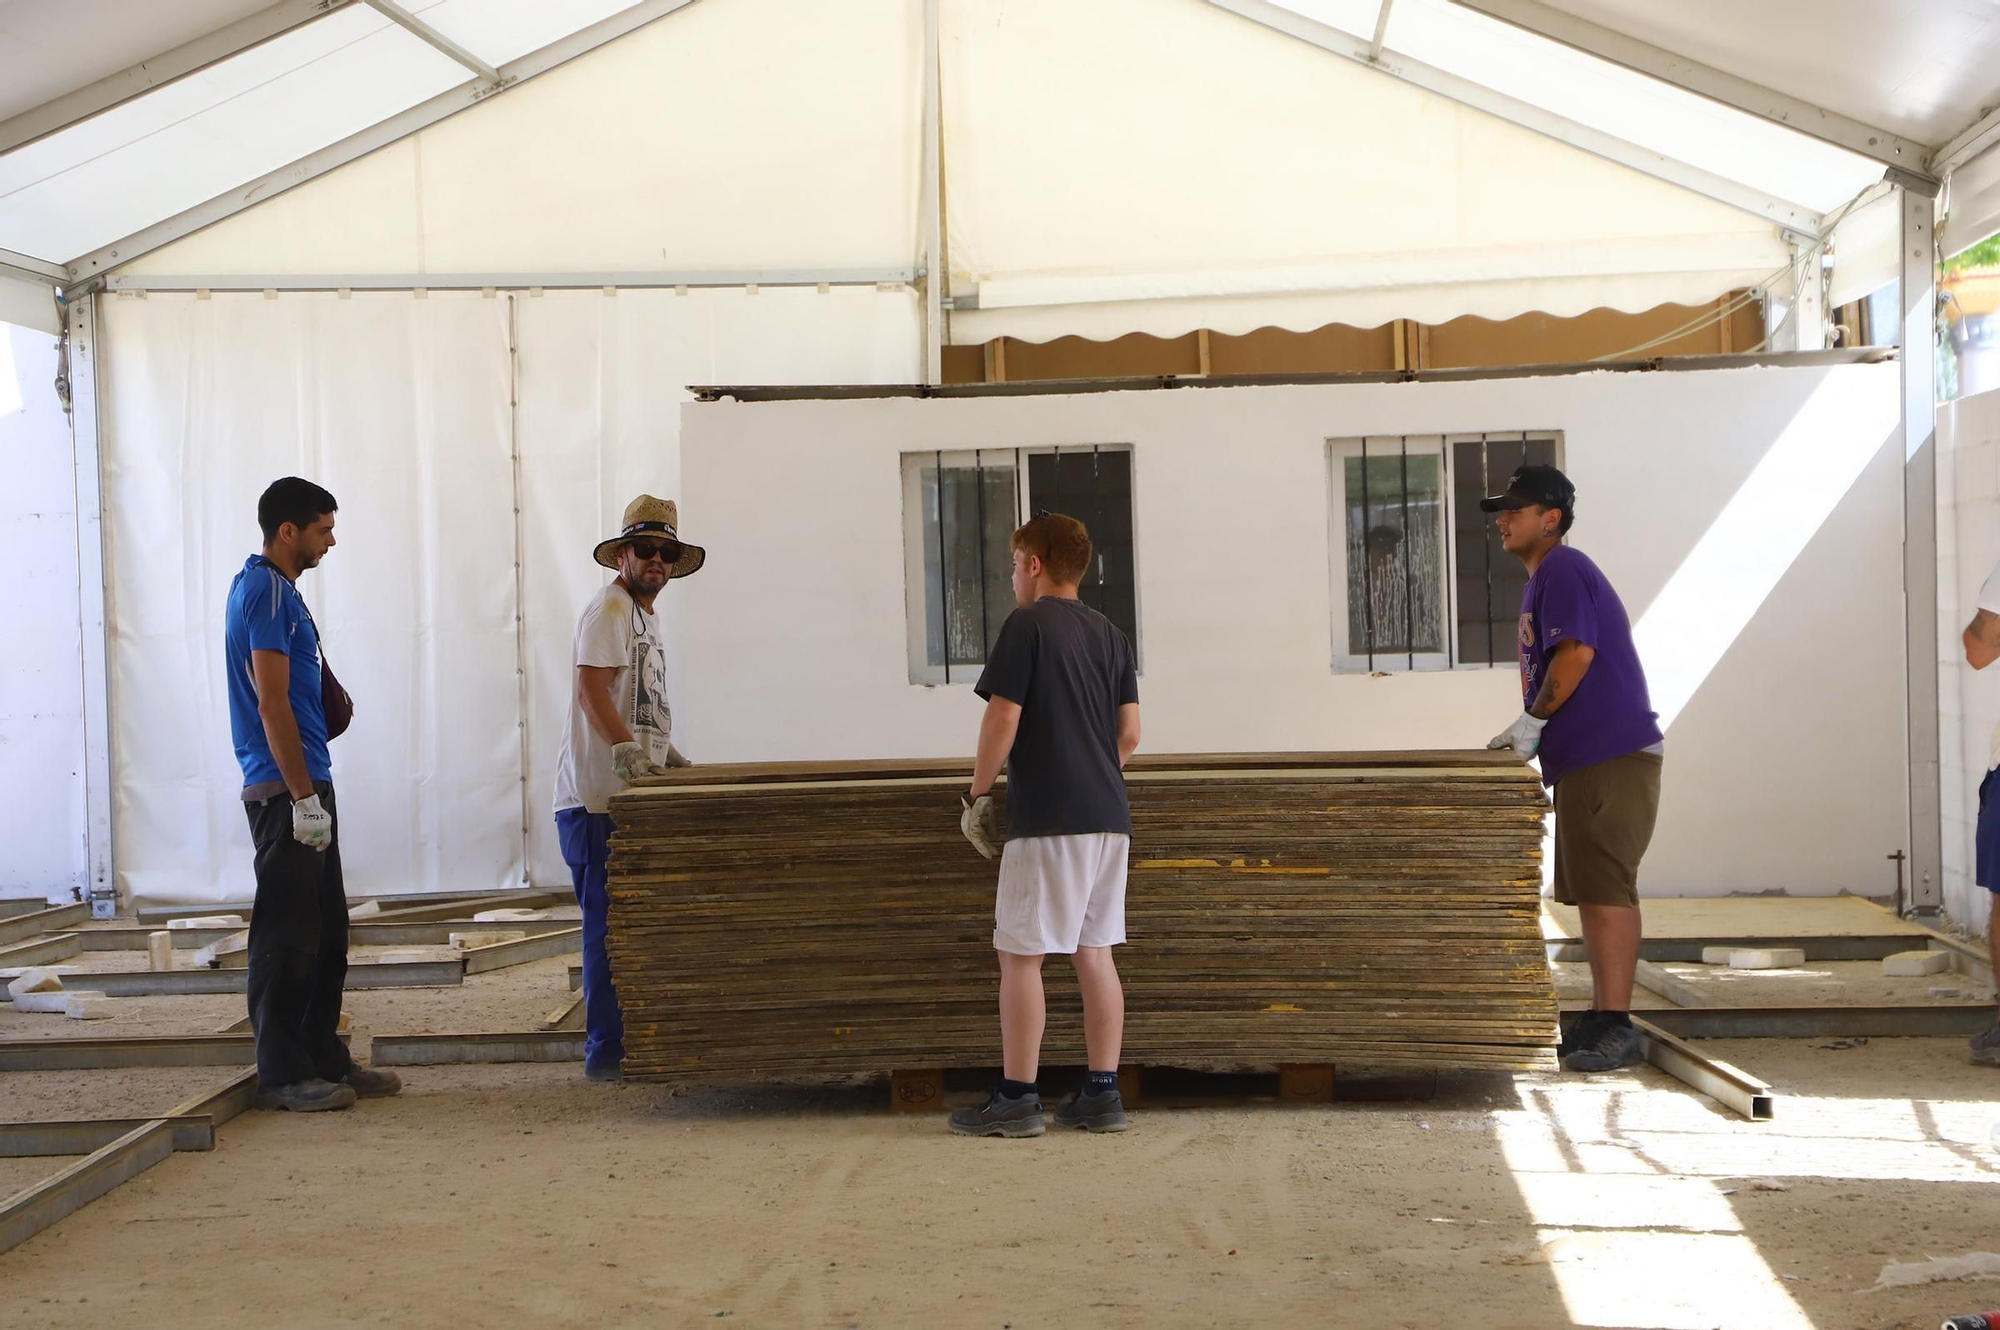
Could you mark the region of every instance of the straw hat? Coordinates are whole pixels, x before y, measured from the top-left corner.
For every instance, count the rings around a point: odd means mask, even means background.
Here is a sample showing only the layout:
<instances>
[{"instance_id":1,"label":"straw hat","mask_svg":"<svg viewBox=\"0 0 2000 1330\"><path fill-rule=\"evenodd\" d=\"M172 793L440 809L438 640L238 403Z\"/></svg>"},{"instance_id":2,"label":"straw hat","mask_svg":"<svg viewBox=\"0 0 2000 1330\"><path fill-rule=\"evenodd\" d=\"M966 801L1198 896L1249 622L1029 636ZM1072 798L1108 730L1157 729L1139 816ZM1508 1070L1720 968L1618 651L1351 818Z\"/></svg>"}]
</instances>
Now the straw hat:
<instances>
[{"instance_id":1,"label":"straw hat","mask_svg":"<svg viewBox=\"0 0 2000 1330\"><path fill-rule=\"evenodd\" d=\"M685 577L699 570L705 562L705 549L683 542L678 534L677 506L673 501L642 495L629 503L624 512L620 533L597 544L594 550L594 560L601 565L615 570L619 568L618 547L635 539L649 538L680 546L680 555L671 562L668 579Z\"/></svg>"}]
</instances>

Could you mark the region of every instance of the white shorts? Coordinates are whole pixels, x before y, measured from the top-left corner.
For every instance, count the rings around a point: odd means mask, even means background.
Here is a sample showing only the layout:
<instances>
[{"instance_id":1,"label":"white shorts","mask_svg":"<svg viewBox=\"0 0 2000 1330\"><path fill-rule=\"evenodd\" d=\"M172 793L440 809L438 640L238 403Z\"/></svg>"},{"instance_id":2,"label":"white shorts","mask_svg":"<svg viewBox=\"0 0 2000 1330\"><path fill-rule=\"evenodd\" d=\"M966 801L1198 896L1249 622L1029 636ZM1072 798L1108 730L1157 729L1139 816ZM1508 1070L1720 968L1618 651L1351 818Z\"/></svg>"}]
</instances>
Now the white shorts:
<instances>
[{"instance_id":1,"label":"white shorts","mask_svg":"<svg viewBox=\"0 0 2000 1330\"><path fill-rule=\"evenodd\" d=\"M1125 943L1125 907L1130 837L1116 832L1009 839L1002 854L996 902L994 944L997 951L1020 955L1072 954L1080 947L1103 947Z\"/></svg>"}]
</instances>

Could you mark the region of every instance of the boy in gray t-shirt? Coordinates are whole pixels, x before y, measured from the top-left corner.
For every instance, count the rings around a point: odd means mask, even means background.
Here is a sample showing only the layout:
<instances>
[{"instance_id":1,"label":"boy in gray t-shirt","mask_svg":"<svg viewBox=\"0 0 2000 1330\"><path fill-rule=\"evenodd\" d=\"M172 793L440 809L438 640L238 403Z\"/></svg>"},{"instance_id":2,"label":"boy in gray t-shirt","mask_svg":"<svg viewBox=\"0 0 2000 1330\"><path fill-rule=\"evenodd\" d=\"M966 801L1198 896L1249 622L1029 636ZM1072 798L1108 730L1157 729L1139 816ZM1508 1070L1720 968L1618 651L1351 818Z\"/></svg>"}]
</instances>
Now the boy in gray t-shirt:
<instances>
[{"instance_id":1,"label":"boy in gray t-shirt","mask_svg":"<svg viewBox=\"0 0 2000 1330\"><path fill-rule=\"evenodd\" d=\"M1078 586L1091 558L1091 541L1082 523L1061 514L1043 514L1021 527L1012 538L1013 584L1019 606L1003 625L975 690L987 702L971 789L960 825L978 851L990 859L1001 841L990 792L1004 760L1008 773L1008 824L996 898L994 943L1000 964L1004 1078L983 1107L954 1111L948 1125L956 1134L1019 1137L1044 1133L1043 1109L1035 1083L1046 1013L1040 970L1045 954L1071 954L1083 995L1089 1069L1084 1087L1056 1110L1057 1125L1097 1131L1123 1131L1128 1124L1116 1085L1124 999L1110 948L1125 941L1124 906L1131 823L1122 770L1140 737L1135 658L1129 639L1108 619L1078 599Z\"/></svg>"}]
</instances>

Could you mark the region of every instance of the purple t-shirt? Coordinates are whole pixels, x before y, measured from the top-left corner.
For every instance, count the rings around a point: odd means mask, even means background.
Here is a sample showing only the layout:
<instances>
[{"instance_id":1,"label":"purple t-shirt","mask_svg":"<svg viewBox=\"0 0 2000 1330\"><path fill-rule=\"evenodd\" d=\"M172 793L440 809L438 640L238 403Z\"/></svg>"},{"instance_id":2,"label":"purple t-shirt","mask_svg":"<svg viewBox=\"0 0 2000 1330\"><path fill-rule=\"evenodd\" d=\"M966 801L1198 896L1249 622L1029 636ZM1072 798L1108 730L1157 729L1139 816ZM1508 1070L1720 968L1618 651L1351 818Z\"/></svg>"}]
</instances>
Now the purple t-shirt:
<instances>
[{"instance_id":1,"label":"purple t-shirt","mask_svg":"<svg viewBox=\"0 0 2000 1330\"><path fill-rule=\"evenodd\" d=\"M1598 567L1583 553L1563 544L1550 551L1524 588L1518 638L1524 706L1532 706L1541 688L1549 654L1564 641L1579 641L1594 649L1595 657L1573 696L1551 716L1542 735L1539 753L1544 784L1553 787L1567 771L1635 753L1663 741L1624 605Z\"/></svg>"}]
</instances>

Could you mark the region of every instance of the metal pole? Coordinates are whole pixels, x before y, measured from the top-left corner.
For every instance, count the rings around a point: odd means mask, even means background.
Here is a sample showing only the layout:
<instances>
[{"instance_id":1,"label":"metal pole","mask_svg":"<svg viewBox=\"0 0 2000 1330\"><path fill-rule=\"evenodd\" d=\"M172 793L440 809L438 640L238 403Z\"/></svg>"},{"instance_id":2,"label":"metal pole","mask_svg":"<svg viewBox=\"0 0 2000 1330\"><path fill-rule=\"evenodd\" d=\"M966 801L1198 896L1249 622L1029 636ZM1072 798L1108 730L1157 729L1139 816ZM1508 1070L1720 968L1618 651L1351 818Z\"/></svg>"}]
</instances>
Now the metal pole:
<instances>
[{"instance_id":1,"label":"metal pole","mask_svg":"<svg viewBox=\"0 0 2000 1330\"><path fill-rule=\"evenodd\" d=\"M922 105L921 182L918 273L924 291L925 384L942 383L942 351L944 340L943 299L947 282L943 229L939 0L925 0Z\"/></svg>"},{"instance_id":2,"label":"metal pole","mask_svg":"<svg viewBox=\"0 0 2000 1330\"><path fill-rule=\"evenodd\" d=\"M509 430L513 516L515 591L515 632L518 722L520 741L521 881L524 886L530 885L530 828L533 814L529 777L531 769L530 731L531 699L527 667L529 656L525 618L525 547L521 451L519 433L519 393L518 296L507 296L507 323L509 366Z\"/></svg>"},{"instance_id":3,"label":"metal pole","mask_svg":"<svg viewBox=\"0 0 2000 1330\"><path fill-rule=\"evenodd\" d=\"M1908 740L1911 905L1919 912L1934 912L1942 906L1942 852L1939 692L1943 648L1939 635L1936 463L1934 202L1909 190L1898 190L1901 213L1900 253L1902 420L1904 451L1904 543L1903 552Z\"/></svg>"},{"instance_id":4,"label":"metal pole","mask_svg":"<svg viewBox=\"0 0 2000 1330\"><path fill-rule=\"evenodd\" d=\"M89 900L94 919L110 919L116 914L113 806L113 780L109 674L111 601L103 510L103 462L98 385L101 356L99 338L100 296L89 294L68 305L67 329L78 566L86 818L86 873L80 896Z\"/></svg>"},{"instance_id":5,"label":"metal pole","mask_svg":"<svg viewBox=\"0 0 2000 1330\"><path fill-rule=\"evenodd\" d=\"M975 464L977 531L976 542L977 574L981 615L981 657L991 646L990 626L988 621L986 588L985 545L987 540L982 453L975 448Z\"/></svg>"},{"instance_id":6,"label":"metal pole","mask_svg":"<svg viewBox=\"0 0 2000 1330\"><path fill-rule=\"evenodd\" d=\"M1375 633L1372 598L1373 583L1369 544L1369 524L1371 504L1369 490L1367 437L1363 436L1361 443L1361 479L1362 483L1361 540L1362 589L1364 601L1364 615L1368 668L1370 674L1374 672Z\"/></svg>"},{"instance_id":7,"label":"metal pole","mask_svg":"<svg viewBox=\"0 0 2000 1330\"><path fill-rule=\"evenodd\" d=\"M1414 672L1414 648L1413 579L1411 561L1412 539L1409 516L1407 453L1407 436L1400 436L1400 453L1402 532L1401 549L1404 571L1405 611L1406 667Z\"/></svg>"},{"instance_id":8,"label":"metal pole","mask_svg":"<svg viewBox=\"0 0 2000 1330\"><path fill-rule=\"evenodd\" d=\"M1483 597L1486 653L1489 667L1496 664L1497 651L1494 639L1494 620L1491 596L1493 587L1492 530L1481 517L1482 536L1481 543L1484 564ZM1481 480L1481 496L1491 492L1490 445L1486 436L1480 438Z\"/></svg>"},{"instance_id":9,"label":"metal pole","mask_svg":"<svg viewBox=\"0 0 2000 1330\"><path fill-rule=\"evenodd\" d=\"M949 685L952 649L949 610L949 570L945 526L944 470L941 451L935 451L934 455L938 509L938 527L940 582L940 624L941 652L944 669L944 682Z\"/></svg>"}]
</instances>

